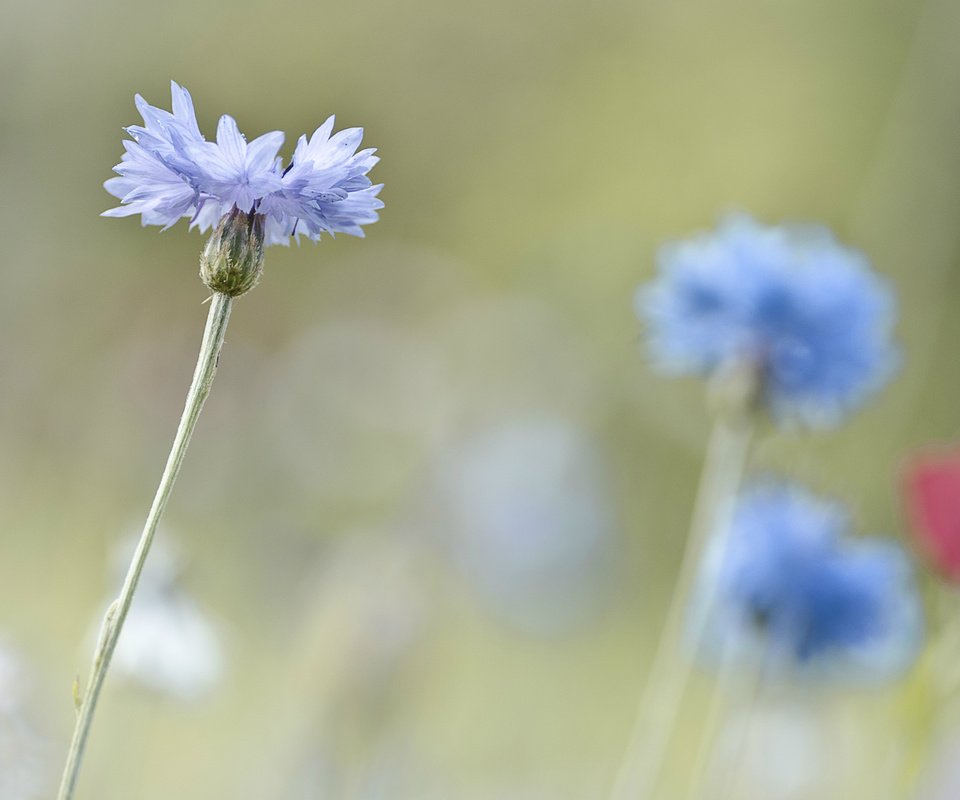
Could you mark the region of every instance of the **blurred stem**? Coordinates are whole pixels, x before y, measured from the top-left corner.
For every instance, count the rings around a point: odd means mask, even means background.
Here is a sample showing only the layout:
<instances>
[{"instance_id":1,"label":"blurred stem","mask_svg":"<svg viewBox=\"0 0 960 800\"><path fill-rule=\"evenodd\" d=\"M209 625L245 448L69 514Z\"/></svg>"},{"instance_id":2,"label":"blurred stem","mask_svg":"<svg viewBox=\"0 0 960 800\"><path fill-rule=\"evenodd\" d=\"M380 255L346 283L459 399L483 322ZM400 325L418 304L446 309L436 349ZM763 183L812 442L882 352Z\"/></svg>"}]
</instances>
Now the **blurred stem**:
<instances>
[{"instance_id":1,"label":"blurred stem","mask_svg":"<svg viewBox=\"0 0 960 800\"><path fill-rule=\"evenodd\" d=\"M960 598L955 587L939 579L934 586L933 609L933 616L936 621L936 635L928 649L931 672L935 683L935 689L942 701L955 697L960 689L960 671L957 666L960 647Z\"/></svg>"},{"instance_id":2,"label":"blurred stem","mask_svg":"<svg viewBox=\"0 0 960 800\"><path fill-rule=\"evenodd\" d=\"M960 694L960 594L955 586L945 582L941 577L928 574L923 588L928 612L927 629L930 633L927 646L921 656L919 669L915 669L897 703L897 713L904 742L898 779L894 783L900 797L920 796L922 777L932 769L931 759L940 735L955 728L957 698Z\"/></svg>"},{"instance_id":3,"label":"blurred stem","mask_svg":"<svg viewBox=\"0 0 960 800\"><path fill-rule=\"evenodd\" d=\"M691 527L665 624L655 651L650 672L641 697L633 730L610 795L611 800L648 800L653 797L674 732L692 667L682 648L685 613L703 556L712 537L726 535L745 468L753 431L749 376L732 373L721 378L720 391L732 385L737 402L725 402L717 416L709 441L695 503ZM694 648L699 642L702 631L694 631Z\"/></svg>"},{"instance_id":4,"label":"blurred stem","mask_svg":"<svg viewBox=\"0 0 960 800\"><path fill-rule=\"evenodd\" d=\"M184 409L170 453L142 533L119 595L109 607L102 625L87 686L82 696L77 698L77 718L57 800L69 800L73 797L91 725L105 677L121 631L126 618L156 530L177 478L193 432L214 378L234 298L215 292L212 299L195 371L187 396Z\"/></svg>"},{"instance_id":5,"label":"blurred stem","mask_svg":"<svg viewBox=\"0 0 960 800\"><path fill-rule=\"evenodd\" d=\"M730 697L736 685L743 677L735 657L733 643L725 640L722 644L720 665L716 680L712 687L695 758L691 771L691 781L687 796L692 799L704 797L707 776L710 764L710 760L722 718Z\"/></svg>"},{"instance_id":6,"label":"blurred stem","mask_svg":"<svg viewBox=\"0 0 960 800\"><path fill-rule=\"evenodd\" d=\"M730 761L730 769L715 783L707 786L703 799L731 800L734 796L744 768L747 754L751 748L760 697L763 689L766 666L765 664L758 669L747 674L753 683L746 706L742 732L740 734Z\"/></svg>"}]
</instances>

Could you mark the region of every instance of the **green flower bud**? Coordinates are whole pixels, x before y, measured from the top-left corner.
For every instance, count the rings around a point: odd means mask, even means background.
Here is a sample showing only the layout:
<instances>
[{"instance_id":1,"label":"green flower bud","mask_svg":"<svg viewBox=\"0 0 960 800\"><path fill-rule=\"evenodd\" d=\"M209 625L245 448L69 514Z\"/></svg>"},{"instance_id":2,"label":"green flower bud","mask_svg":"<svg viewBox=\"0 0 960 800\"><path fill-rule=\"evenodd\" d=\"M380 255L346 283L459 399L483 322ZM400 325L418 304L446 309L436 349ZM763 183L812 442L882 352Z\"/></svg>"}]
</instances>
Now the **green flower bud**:
<instances>
[{"instance_id":1,"label":"green flower bud","mask_svg":"<svg viewBox=\"0 0 960 800\"><path fill-rule=\"evenodd\" d=\"M232 297L240 296L254 287L262 275L264 256L264 215L243 212L235 208L222 218L204 248L200 261L200 276L207 287L216 292Z\"/></svg>"}]
</instances>

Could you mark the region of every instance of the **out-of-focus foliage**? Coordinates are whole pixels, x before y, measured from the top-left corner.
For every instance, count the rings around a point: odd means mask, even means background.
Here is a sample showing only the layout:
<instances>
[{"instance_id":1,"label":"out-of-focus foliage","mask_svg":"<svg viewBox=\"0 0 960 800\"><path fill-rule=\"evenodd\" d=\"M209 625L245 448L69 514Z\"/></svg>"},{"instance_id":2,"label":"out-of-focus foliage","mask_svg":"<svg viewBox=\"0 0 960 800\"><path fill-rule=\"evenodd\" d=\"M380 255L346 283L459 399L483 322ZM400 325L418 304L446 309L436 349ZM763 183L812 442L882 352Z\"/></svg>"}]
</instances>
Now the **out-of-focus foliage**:
<instances>
[{"instance_id":1,"label":"out-of-focus foliage","mask_svg":"<svg viewBox=\"0 0 960 800\"><path fill-rule=\"evenodd\" d=\"M901 532L893 475L909 448L955 437L960 429L960 248L960 58L955 43L960 7L951 1L560 0L322 4L307 1L3 2L0 18L0 542L0 627L32 676L25 725L44 745L41 796L50 796L72 722L71 680L88 667L90 626L116 584L110 554L146 510L177 420L203 326L205 290L195 274L203 239L183 226L162 232L96 216L114 202L101 187L121 153L122 126L134 122L133 93L161 102L172 78L190 87L206 132L227 112L249 133L312 130L334 112L339 126L362 125L384 159L372 172L387 206L367 237L269 251L262 285L237 303L217 379L167 516L186 566L177 581L221 634L225 665L219 685L192 703L109 678L79 793L99 800L317 798L558 800L601 797L621 755L685 536L708 420L698 382L665 380L648 370L631 304L635 285L651 277L657 245L714 225L720 213L743 208L763 221L822 221L890 278L899 295L904 361L901 375L846 427L822 436L762 433L756 459L850 501L863 530ZM760 797L871 798L923 765L933 737L922 682L906 690L815 700L781 696L760 706L750 741L780 752L746 760L741 784ZM470 504L502 499L492 530ZM703 677L681 723L695 732ZM741 747L734 713L717 748ZM786 757L794 773L748 775ZM689 761L678 749L671 763L680 782ZM542 459L543 472L505 479ZM482 480L475 494L456 482Z\"/></svg>"}]
</instances>

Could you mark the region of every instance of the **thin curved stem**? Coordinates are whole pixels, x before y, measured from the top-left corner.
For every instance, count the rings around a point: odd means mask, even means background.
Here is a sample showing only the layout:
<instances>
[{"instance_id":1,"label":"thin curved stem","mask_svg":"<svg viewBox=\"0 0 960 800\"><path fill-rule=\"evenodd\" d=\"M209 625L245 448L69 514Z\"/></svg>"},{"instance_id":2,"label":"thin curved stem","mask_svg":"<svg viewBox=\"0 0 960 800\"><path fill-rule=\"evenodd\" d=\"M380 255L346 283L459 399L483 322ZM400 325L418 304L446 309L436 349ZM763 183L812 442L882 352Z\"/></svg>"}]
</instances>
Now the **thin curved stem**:
<instances>
[{"instance_id":1,"label":"thin curved stem","mask_svg":"<svg viewBox=\"0 0 960 800\"><path fill-rule=\"evenodd\" d=\"M676 586L639 705L636 720L627 749L609 796L613 800L648 800L653 797L691 673L691 663L683 654L682 641L686 609L703 555L712 536L723 535L729 523L746 464L753 428L749 414L727 413L718 416L709 440L691 525Z\"/></svg>"},{"instance_id":2,"label":"thin curved stem","mask_svg":"<svg viewBox=\"0 0 960 800\"><path fill-rule=\"evenodd\" d=\"M195 371L175 438L142 533L119 595L109 607L102 625L87 686L82 697L77 698L77 718L58 795L58 800L69 800L73 797L94 714L106 674L122 628L128 613L156 530L170 496L204 403L209 393L216 370L234 298L216 292L212 299Z\"/></svg>"}]
</instances>

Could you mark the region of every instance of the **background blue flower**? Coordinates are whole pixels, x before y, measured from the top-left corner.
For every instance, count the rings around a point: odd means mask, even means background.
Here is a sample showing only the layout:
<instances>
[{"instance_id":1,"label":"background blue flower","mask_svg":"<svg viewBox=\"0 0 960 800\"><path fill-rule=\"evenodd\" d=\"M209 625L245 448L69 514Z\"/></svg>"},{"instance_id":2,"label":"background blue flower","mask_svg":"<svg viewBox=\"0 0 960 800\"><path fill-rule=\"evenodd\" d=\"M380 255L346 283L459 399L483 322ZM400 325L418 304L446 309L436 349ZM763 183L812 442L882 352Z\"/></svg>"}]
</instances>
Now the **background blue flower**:
<instances>
[{"instance_id":1,"label":"background blue flower","mask_svg":"<svg viewBox=\"0 0 960 800\"><path fill-rule=\"evenodd\" d=\"M104 212L104 216L141 215L142 223L169 227L185 216L204 232L234 208L266 216L266 244L288 244L292 235L318 240L323 232L364 236L362 226L376 221L383 204L377 196L383 185L373 185L367 174L378 161L373 148L357 152L363 133L361 128L348 129L331 136L334 120L332 116L308 139L301 137L290 163L285 169L278 154L285 135L278 131L267 133L248 143L232 117L224 115L219 121L215 143L205 141L200 131L189 91L171 82L172 113L149 105L139 94L135 100L145 125L126 128L133 141L124 142L125 152L115 170L120 175L106 181L104 187L122 202L119 207Z\"/></svg>"},{"instance_id":2,"label":"background blue flower","mask_svg":"<svg viewBox=\"0 0 960 800\"><path fill-rule=\"evenodd\" d=\"M859 539L846 535L848 519L841 505L824 501L797 487L771 481L754 486L741 497L728 536L717 539L702 571L700 590L694 608L694 620L707 626L708 652L726 648L770 666L815 674L828 672L842 678L889 677L899 674L913 661L922 637L922 614L905 553L893 543L876 539Z\"/></svg>"},{"instance_id":3,"label":"background blue flower","mask_svg":"<svg viewBox=\"0 0 960 800\"><path fill-rule=\"evenodd\" d=\"M637 312L648 323L649 345L655 364L664 371L708 376L739 361L754 367L764 403L778 420L795 420L811 426L833 425L886 382L898 364L898 354L891 337L896 307L889 285L873 272L862 253L842 246L824 228L796 226L764 227L745 215L728 217L716 231L664 247L658 257L659 277L637 291Z\"/></svg>"},{"instance_id":4,"label":"background blue flower","mask_svg":"<svg viewBox=\"0 0 960 800\"><path fill-rule=\"evenodd\" d=\"M543 635L566 633L594 618L608 596L616 574L618 543L604 457L587 432L563 417L545 416L517 418L482 428L442 460L437 483L437 497L440 507L439 539L481 601L507 623L522 631Z\"/></svg>"}]
</instances>

